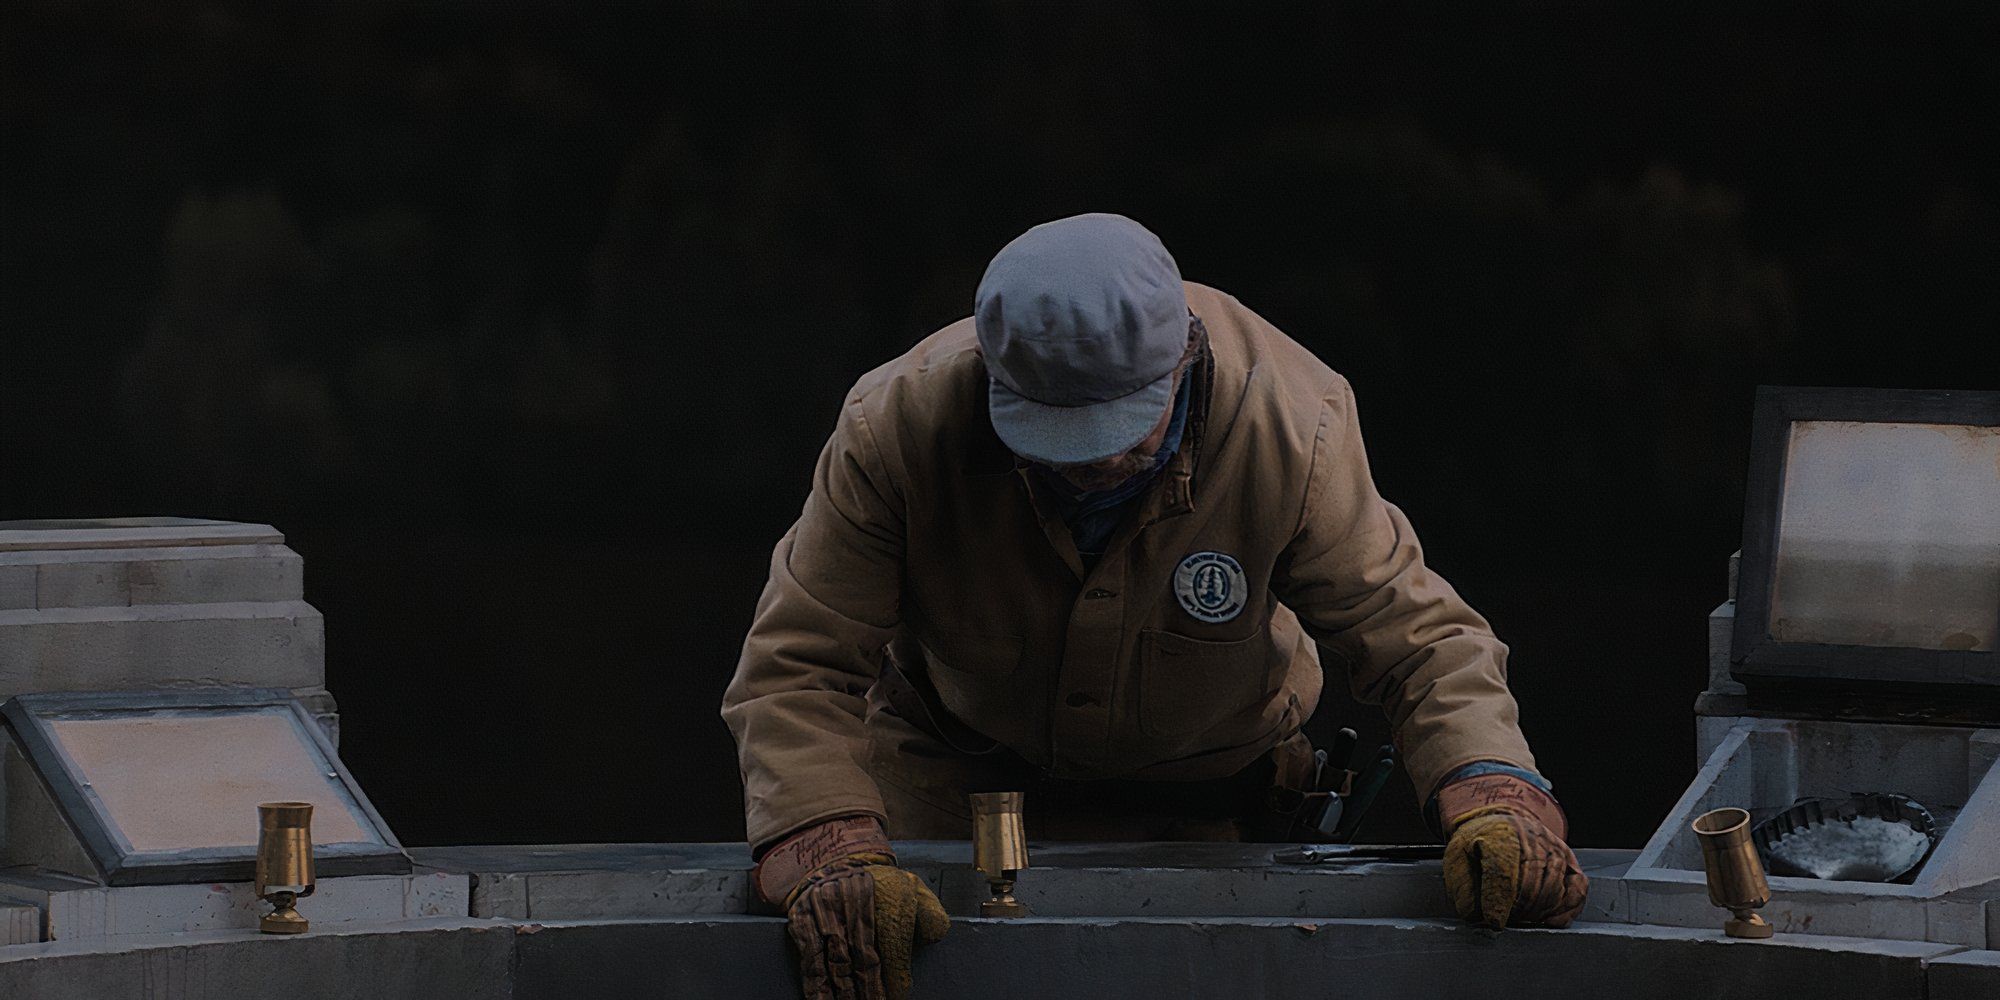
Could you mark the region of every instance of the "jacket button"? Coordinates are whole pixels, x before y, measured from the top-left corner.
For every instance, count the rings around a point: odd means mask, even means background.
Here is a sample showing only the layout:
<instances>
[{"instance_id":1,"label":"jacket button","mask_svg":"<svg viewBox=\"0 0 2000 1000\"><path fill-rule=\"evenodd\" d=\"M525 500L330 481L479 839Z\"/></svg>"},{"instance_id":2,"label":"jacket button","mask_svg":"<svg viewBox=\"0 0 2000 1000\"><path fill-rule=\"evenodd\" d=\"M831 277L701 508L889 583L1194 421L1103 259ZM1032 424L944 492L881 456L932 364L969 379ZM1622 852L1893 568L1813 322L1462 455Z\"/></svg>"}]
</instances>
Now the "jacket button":
<instances>
[{"instance_id":1,"label":"jacket button","mask_svg":"<svg viewBox=\"0 0 2000 1000\"><path fill-rule=\"evenodd\" d=\"M1083 692L1076 692L1069 695L1066 699L1066 704L1073 708L1082 708L1090 705L1095 704L1095 699Z\"/></svg>"},{"instance_id":2,"label":"jacket button","mask_svg":"<svg viewBox=\"0 0 2000 1000\"><path fill-rule=\"evenodd\" d=\"M1103 599L1115 596L1115 592L1101 588L1093 588L1085 594L1086 598L1091 599Z\"/></svg>"}]
</instances>

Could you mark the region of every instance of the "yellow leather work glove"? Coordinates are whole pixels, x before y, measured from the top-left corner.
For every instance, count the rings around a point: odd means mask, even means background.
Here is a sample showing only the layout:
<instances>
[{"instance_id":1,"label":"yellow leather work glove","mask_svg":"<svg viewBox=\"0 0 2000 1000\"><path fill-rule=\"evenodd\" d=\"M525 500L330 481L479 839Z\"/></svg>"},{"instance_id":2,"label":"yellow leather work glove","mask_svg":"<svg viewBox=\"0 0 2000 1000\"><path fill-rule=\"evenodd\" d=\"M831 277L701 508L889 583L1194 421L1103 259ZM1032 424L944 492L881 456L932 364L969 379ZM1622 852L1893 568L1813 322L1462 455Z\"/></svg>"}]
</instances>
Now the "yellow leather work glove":
<instances>
[{"instance_id":1,"label":"yellow leather work glove","mask_svg":"<svg viewBox=\"0 0 2000 1000\"><path fill-rule=\"evenodd\" d=\"M768 851L752 874L759 896L786 909L789 935L797 952L805 1000L904 1000L911 991L911 965L915 947L942 939L949 927L949 918L932 892L918 877L897 867L879 823L870 817L845 817L804 830Z\"/></svg>"},{"instance_id":2,"label":"yellow leather work glove","mask_svg":"<svg viewBox=\"0 0 2000 1000\"><path fill-rule=\"evenodd\" d=\"M1449 783L1438 792L1439 813L1451 835L1442 860L1446 887L1460 918L1498 930L1506 926L1566 927L1582 909L1589 884L1566 840L1566 818L1552 796L1522 778L1504 774L1484 774Z\"/></svg>"}]
</instances>

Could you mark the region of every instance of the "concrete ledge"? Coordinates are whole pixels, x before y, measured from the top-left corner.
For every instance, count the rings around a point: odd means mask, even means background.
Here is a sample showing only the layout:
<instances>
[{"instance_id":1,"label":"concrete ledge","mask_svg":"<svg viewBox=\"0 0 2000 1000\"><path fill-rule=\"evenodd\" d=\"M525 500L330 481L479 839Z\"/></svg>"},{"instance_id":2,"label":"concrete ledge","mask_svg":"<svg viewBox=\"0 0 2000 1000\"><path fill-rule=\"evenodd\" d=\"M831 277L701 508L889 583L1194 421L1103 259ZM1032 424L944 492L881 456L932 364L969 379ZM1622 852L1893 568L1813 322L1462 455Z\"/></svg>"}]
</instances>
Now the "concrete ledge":
<instances>
[{"instance_id":1,"label":"concrete ledge","mask_svg":"<svg viewBox=\"0 0 2000 1000\"><path fill-rule=\"evenodd\" d=\"M1482 931L1447 921L1402 920L1142 919L1032 918L1014 921L959 919L945 941L918 954L916 992L957 998L1254 997L1358 996L1430 1000L1461 994L1467 982L1479 982L1487 996L1629 1000L1790 996L1805 983L1840 983L1838 995L1917 1000L1926 996L1925 962L1952 953L1950 946L1807 936L1749 943L1682 929L1581 924L1564 931ZM795 997L781 922L737 920L551 924L521 941L517 998L711 995L724 983L731 997Z\"/></svg>"},{"instance_id":2,"label":"concrete ledge","mask_svg":"<svg viewBox=\"0 0 2000 1000\"><path fill-rule=\"evenodd\" d=\"M252 931L207 932L118 942L115 946L50 943L0 948L0 996L56 1000L241 1000L248 997L291 996L330 1000L506 1000L514 995L511 973L516 935L515 928L459 918L353 931L315 931L297 936L262 935Z\"/></svg>"},{"instance_id":3,"label":"concrete ledge","mask_svg":"<svg viewBox=\"0 0 2000 1000\"><path fill-rule=\"evenodd\" d=\"M621 919L690 914L743 914L749 909L748 873L751 864L746 844L605 844L597 845L493 845L417 848L408 851L417 870L443 872L470 879L470 916L520 920L587 919Z\"/></svg>"},{"instance_id":4,"label":"concrete ledge","mask_svg":"<svg viewBox=\"0 0 2000 1000\"><path fill-rule=\"evenodd\" d=\"M257 900L249 883L105 887L85 880L23 870L0 870L0 897L35 905L49 941L91 940L232 929L254 930L268 906ZM469 879L440 872L407 875L356 876L320 879L312 896L298 902L300 911L317 928L383 924L406 919L466 916L469 906Z\"/></svg>"},{"instance_id":5,"label":"concrete ledge","mask_svg":"<svg viewBox=\"0 0 2000 1000\"><path fill-rule=\"evenodd\" d=\"M1937 897L1925 897L1909 886L1815 881L1810 879L1771 877L1772 901L1759 911L1781 935L1802 934L1927 941L1969 947L1985 947L1989 933L1988 905L2000 887L1976 887ZM1587 915L1595 919L1696 928L1719 925L1725 915L1708 901L1704 873L1653 869L1633 869L1639 878L1594 881Z\"/></svg>"},{"instance_id":6,"label":"concrete ledge","mask_svg":"<svg viewBox=\"0 0 2000 1000\"><path fill-rule=\"evenodd\" d=\"M1273 845L1213 844L1031 844L1032 868L1023 874L1015 893L1040 916L1206 916L1449 917L1451 913L1437 862L1326 866L1272 864ZM410 852L417 867L471 876L473 916L522 920L628 919L755 912L748 885L749 856L742 844L426 847ZM927 881L953 915L971 915L988 893L983 881L970 867L970 845L962 841L898 842L899 863ZM1622 870L1633 851L1583 851L1581 857L1592 876ZM1606 913L1619 910L1608 901L1617 888L1615 878L1593 889L1593 900L1604 893Z\"/></svg>"},{"instance_id":7,"label":"concrete ledge","mask_svg":"<svg viewBox=\"0 0 2000 1000\"><path fill-rule=\"evenodd\" d=\"M944 941L918 953L916 996L998 1000L1129 997L1309 997L1434 998L1463 994L1469 982L1492 998L1667 1000L1783 997L1805 990L1883 1000L1990 995L1936 992L1984 987L1993 962L1942 945L1800 936L1751 943L1682 929L1581 924L1564 931L1483 931L1440 920L1029 919L1013 921L960 919ZM665 921L515 923L433 919L389 927L319 930L292 939L233 930L78 945L58 942L0 948L0 995L57 1000L113 996L152 1000L224 1000L276 992L315 998L549 1000L724 996L792 1000L798 989L782 920L752 917L692 917Z\"/></svg>"},{"instance_id":8,"label":"concrete ledge","mask_svg":"<svg viewBox=\"0 0 2000 1000\"><path fill-rule=\"evenodd\" d=\"M1929 1000L1992 1000L2000 995L2000 951L1983 950L1964 952L1934 960L1928 965L1929 983Z\"/></svg>"},{"instance_id":9,"label":"concrete ledge","mask_svg":"<svg viewBox=\"0 0 2000 1000\"><path fill-rule=\"evenodd\" d=\"M717 917L651 922L571 922L522 925L516 946L514 1000L551 1000L686 997L729 997L735 1000L796 1000L801 991L783 920L773 917ZM913 996L957 998L975 996L920 970L915 977ZM1028 953L1020 952L1012 960L1023 961ZM1023 994L1010 1000L1038 995Z\"/></svg>"},{"instance_id":10,"label":"concrete ledge","mask_svg":"<svg viewBox=\"0 0 2000 1000\"><path fill-rule=\"evenodd\" d=\"M952 995L964 997L1253 996L1353 996L1432 999L1464 994L1470 982L1492 996L1604 998L1768 997L1795 995L1802 983L1840 983L1840 996L1924 997L1924 961L1950 953L1948 946L1803 937L1754 943L1680 929L1581 924L1564 931L1482 931L1446 921L1348 920L1314 922L1244 919L1231 921L962 921L953 939L919 959L919 982L949 982Z\"/></svg>"},{"instance_id":11,"label":"concrete ledge","mask_svg":"<svg viewBox=\"0 0 2000 1000\"><path fill-rule=\"evenodd\" d=\"M1273 864L1270 844L1043 844L1030 845L1034 866L1023 874L1015 892L1039 917L1185 917L1447 918L1452 916L1437 863L1304 866ZM750 898L747 852L742 844L623 844L424 848L410 852L419 868L463 874L471 879L469 914L479 917L520 920L623 920L763 912ZM1774 900L1762 912L1783 934L1923 941L1972 948L1991 947L2000 908L2000 885L1968 889L1937 898L1919 898L1909 886L1890 886L1859 894L1847 884L1773 878ZM1640 881L1626 878L1637 851L1584 849L1578 854L1593 882L1583 918L1592 922L1686 927L1701 935L1719 927L1724 915L1709 903L1701 873L1648 870ZM901 864L927 881L954 916L974 915L987 889L970 867L970 846L964 841L898 842Z\"/></svg>"}]
</instances>

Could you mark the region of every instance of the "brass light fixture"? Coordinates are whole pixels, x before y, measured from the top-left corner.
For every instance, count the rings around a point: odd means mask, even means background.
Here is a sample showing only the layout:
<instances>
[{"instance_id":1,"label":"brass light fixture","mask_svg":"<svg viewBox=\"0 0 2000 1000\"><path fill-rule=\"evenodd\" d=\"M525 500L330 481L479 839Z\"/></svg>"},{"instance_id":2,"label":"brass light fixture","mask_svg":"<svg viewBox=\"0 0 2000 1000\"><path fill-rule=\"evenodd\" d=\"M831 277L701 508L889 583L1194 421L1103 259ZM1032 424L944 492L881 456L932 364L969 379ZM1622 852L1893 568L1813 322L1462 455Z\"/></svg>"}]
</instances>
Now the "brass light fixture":
<instances>
[{"instance_id":1,"label":"brass light fixture","mask_svg":"<svg viewBox=\"0 0 2000 1000\"><path fill-rule=\"evenodd\" d=\"M1028 907L1014 898L1012 893L1018 872L1029 867L1023 819L1024 792L991 792L972 794L974 865L987 879L992 897L980 904L980 915L984 917L1020 917L1029 915Z\"/></svg>"},{"instance_id":2,"label":"brass light fixture","mask_svg":"<svg viewBox=\"0 0 2000 1000\"><path fill-rule=\"evenodd\" d=\"M295 900L313 894L315 885L310 824L313 806L306 802L270 802L258 804L259 828L255 873L255 892L258 897L273 904L274 910L261 918L260 930L266 933L303 933L310 923L295 910Z\"/></svg>"},{"instance_id":3,"label":"brass light fixture","mask_svg":"<svg viewBox=\"0 0 2000 1000\"><path fill-rule=\"evenodd\" d=\"M1754 911L1770 901L1770 891L1762 864L1750 837L1750 814L1742 808L1726 807L1707 812L1694 820L1691 826L1699 840L1703 855L1708 893L1712 904L1729 910L1733 915L1724 922L1724 932L1730 937L1759 939L1772 937L1774 927Z\"/></svg>"}]
</instances>

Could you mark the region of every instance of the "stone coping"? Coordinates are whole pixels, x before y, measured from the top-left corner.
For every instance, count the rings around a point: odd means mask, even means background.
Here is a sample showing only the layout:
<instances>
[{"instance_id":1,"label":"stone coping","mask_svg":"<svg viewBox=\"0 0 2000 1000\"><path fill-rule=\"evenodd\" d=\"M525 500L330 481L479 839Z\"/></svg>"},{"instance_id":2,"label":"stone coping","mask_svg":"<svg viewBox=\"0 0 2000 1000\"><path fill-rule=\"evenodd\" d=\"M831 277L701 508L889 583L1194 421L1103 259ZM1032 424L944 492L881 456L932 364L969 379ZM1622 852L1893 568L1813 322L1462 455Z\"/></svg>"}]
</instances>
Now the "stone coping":
<instances>
[{"instance_id":1,"label":"stone coping","mask_svg":"<svg viewBox=\"0 0 2000 1000\"><path fill-rule=\"evenodd\" d=\"M0 551L56 550L217 545L272 544L283 542L285 536L271 525L200 519L159 517L138 518L53 519L0 521Z\"/></svg>"},{"instance_id":2,"label":"stone coping","mask_svg":"<svg viewBox=\"0 0 2000 1000\"><path fill-rule=\"evenodd\" d=\"M2000 952L1922 942L1810 935L1782 935L1758 941L1729 938L1716 931L1661 926L1579 922L1566 929L1516 928L1496 933L1443 918L1142 917L1031 917L1009 919L954 917L953 927L979 927L990 933L1043 928L1145 926L1161 927L1283 929L1309 936L1342 929L1404 930L1499 943L1511 939L1625 939L1714 945L1718 947L1836 952L1934 960L1950 957L1961 964L2000 967ZM283 943L314 938L372 936L444 930L507 930L527 936L549 929L607 927L646 928L735 927L754 932L782 930L783 918L753 915L690 915L641 919L515 921L448 916L415 918L377 923L344 923L316 926L300 935L271 935L239 928L41 942L0 949L0 964L49 957L247 942Z\"/></svg>"},{"instance_id":3,"label":"stone coping","mask_svg":"<svg viewBox=\"0 0 2000 1000\"><path fill-rule=\"evenodd\" d=\"M513 873L682 870L746 871L752 866L747 846L741 843L612 844L526 845L482 845L410 848L415 865L456 873ZM1030 859L1035 868L1272 869L1297 872L1314 866L1273 863L1271 854L1285 845L1222 843L1134 843L1030 842ZM904 866L970 866L970 841L899 841L894 845ZM1581 849L1577 853L1587 872L1595 874L1629 864L1638 852L1626 849Z\"/></svg>"},{"instance_id":4,"label":"stone coping","mask_svg":"<svg viewBox=\"0 0 2000 1000\"><path fill-rule=\"evenodd\" d=\"M958 919L944 941L917 954L916 995L962 998L1249 997L1360 996L1433 1000L1462 994L1470 982L1488 1000L1618 997L1623 1000L1792 996L1809 992L1887 1000L1967 1000L1988 994L1998 958L1946 945L1800 935L1761 941L1733 941L1714 931L1583 923L1566 930L1484 931L1444 919L1127 918ZM519 922L437 918L374 927L346 926L281 937L246 931L215 931L93 942L61 942L0 948L0 994L60 1000L107 996L215 1000L282 991L297 996L494 1000L700 996L796 998L798 987L781 919L743 916L703 916L660 920Z\"/></svg>"}]
</instances>

